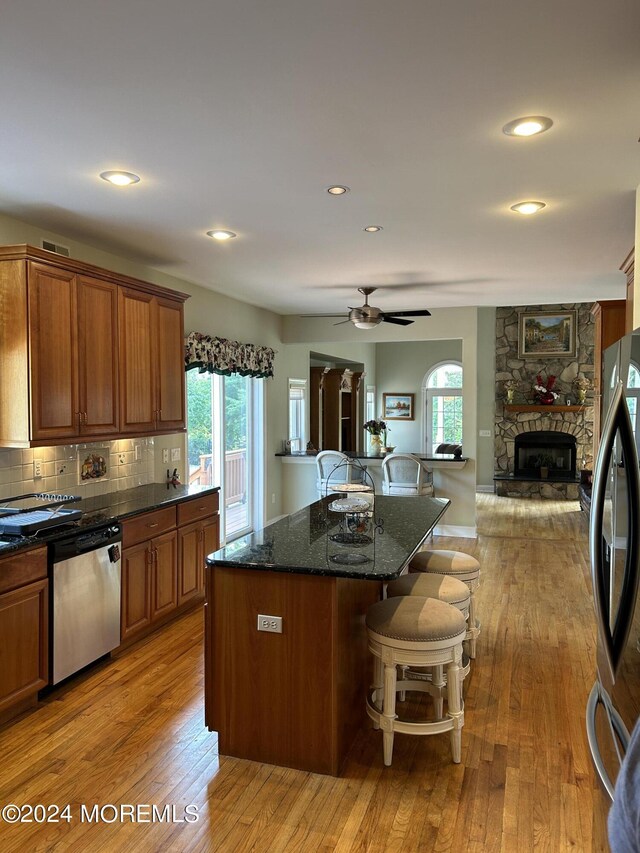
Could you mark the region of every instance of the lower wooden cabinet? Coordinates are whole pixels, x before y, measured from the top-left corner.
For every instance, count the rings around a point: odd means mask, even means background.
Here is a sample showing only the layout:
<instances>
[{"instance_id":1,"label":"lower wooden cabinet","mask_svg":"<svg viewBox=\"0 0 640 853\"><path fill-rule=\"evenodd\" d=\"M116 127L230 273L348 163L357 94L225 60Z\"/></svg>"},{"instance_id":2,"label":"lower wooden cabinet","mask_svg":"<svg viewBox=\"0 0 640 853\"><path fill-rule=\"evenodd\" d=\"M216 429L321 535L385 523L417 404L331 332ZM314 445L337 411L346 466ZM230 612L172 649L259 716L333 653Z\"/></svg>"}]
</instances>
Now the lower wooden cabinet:
<instances>
[{"instance_id":1,"label":"lower wooden cabinet","mask_svg":"<svg viewBox=\"0 0 640 853\"><path fill-rule=\"evenodd\" d=\"M207 555L218 549L219 543L219 516L214 515L178 529L178 560L179 564L178 579L178 606L193 599L204 595L204 562Z\"/></svg>"},{"instance_id":2,"label":"lower wooden cabinet","mask_svg":"<svg viewBox=\"0 0 640 853\"><path fill-rule=\"evenodd\" d=\"M167 615L177 607L177 534L175 530L123 550L122 569L121 641L146 630L156 621Z\"/></svg>"},{"instance_id":3,"label":"lower wooden cabinet","mask_svg":"<svg viewBox=\"0 0 640 853\"><path fill-rule=\"evenodd\" d=\"M204 599L204 562L206 555L219 548L219 535L218 494L214 493L182 502L177 505L145 513L125 520L123 524L121 642L138 639L156 627L157 623L168 620L173 612Z\"/></svg>"},{"instance_id":4,"label":"lower wooden cabinet","mask_svg":"<svg viewBox=\"0 0 640 853\"><path fill-rule=\"evenodd\" d=\"M0 721L7 719L37 701L37 692L48 684L48 620L49 606L48 595L49 585L46 575L46 549L41 549L0 560ZM17 587L6 591L11 586Z\"/></svg>"}]
</instances>

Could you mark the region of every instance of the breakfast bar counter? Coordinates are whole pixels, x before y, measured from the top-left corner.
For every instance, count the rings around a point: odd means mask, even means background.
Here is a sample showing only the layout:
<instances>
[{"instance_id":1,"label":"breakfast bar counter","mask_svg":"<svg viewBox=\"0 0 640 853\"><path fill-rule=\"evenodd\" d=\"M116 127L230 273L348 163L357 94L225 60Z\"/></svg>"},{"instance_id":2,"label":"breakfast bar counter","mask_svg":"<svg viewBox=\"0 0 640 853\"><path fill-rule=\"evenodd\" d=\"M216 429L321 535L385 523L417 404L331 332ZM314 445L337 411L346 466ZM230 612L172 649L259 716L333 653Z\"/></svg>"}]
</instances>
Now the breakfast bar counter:
<instances>
[{"instance_id":1,"label":"breakfast bar counter","mask_svg":"<svg viewBox=\"0 0 640 853\"><path fill-rule=\"evenodd\" d=\"M359 729L366 724L365 699L372 672L364 619L367 608L381 597L382 583L399 576L449 506L448 499L376 496L372 517L364 524L368 531L345 535L345 515L329 510L333 498L324 499L232 543L207 558L205 624L205 718L208 729L218 731L220 754L327 774L337 775Z\"/></svg>"}]
</instances>

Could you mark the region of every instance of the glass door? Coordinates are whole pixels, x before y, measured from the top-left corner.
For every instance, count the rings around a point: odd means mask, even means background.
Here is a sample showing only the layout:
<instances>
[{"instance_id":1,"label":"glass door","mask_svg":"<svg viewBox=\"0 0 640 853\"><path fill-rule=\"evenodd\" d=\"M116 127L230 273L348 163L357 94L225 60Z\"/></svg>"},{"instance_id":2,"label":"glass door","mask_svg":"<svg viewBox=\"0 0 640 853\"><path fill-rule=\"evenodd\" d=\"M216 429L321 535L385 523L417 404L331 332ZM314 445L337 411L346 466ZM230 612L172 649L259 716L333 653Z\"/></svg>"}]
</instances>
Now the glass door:
<instances>
[{"instance_id":1,"label":"glass door","mask_svg":"<svg viewBox=\"0 0 640 853\"><path fill-rule=\"evenodd\" d=\"M189 483L195 485L220 485L221 540L227 542L252 530L254 523L254 508L263 480L258 464L262 454L262 432L255 420L254 411L259 418L264 417L261 402L262 381L236 374L225 376L198 373L192 370L187 373Z\"/></svg>"}]
</instances>

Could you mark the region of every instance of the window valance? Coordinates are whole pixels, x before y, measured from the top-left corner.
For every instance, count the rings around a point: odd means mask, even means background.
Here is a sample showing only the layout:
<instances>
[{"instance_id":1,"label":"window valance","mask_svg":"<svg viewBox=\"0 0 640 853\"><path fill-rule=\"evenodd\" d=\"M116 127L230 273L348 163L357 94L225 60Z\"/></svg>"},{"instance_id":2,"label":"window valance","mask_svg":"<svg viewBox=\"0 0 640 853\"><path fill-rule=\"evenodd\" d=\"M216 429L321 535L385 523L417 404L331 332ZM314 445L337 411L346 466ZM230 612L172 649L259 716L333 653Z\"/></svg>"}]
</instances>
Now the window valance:
<instances>
[{"instance_id":1,"label":"window valance","mask_svg":"<svg viewBox=\"0 0 640 853\"><path fill-rule=\"evenodd\" d=\"M273 377L273 362L276 351L268 347L246 344L192 331L185 340L185 370L197 369L202 373L206 372L224 375L238 374L258 378L266 378Z\"/></svg>"}]
</instances>

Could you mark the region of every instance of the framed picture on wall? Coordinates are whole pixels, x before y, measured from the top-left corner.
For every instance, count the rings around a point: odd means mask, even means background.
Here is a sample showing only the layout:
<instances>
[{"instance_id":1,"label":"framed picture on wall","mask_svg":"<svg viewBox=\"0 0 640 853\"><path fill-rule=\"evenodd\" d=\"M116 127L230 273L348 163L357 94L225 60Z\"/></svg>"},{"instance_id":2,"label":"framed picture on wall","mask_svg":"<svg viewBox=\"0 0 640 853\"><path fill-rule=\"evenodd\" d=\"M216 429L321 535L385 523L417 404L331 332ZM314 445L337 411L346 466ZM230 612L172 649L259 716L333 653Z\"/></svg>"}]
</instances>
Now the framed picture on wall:
<instances>
[{"instance_id":1,"label":"framed picture on wall","mask_svg":"<svg viewBox=\"0 0 640 853\"><path fill-rule=\"evenodd\" d=\"M518 358L542 358L546 356L563 357L576 357L576 310L571 310L552 312L523 312L519 314Z\"/></svg>"},{"instance_id":2,"label":"framed picture on wall","mask_svg":"<svg viewBox=\"0 0 640 853\"><path fill-rule=\"evenodd\" d=\"M383 420L395 420L410 421L414 420L414 394L383 393Z\"/></svg>"}]
</instances>

